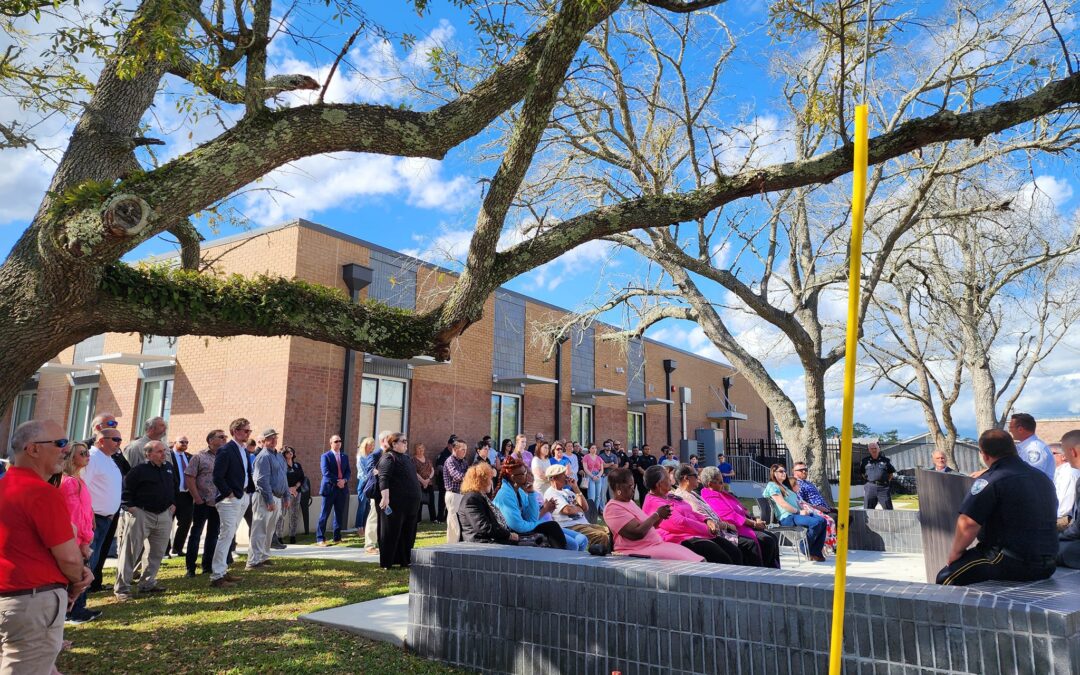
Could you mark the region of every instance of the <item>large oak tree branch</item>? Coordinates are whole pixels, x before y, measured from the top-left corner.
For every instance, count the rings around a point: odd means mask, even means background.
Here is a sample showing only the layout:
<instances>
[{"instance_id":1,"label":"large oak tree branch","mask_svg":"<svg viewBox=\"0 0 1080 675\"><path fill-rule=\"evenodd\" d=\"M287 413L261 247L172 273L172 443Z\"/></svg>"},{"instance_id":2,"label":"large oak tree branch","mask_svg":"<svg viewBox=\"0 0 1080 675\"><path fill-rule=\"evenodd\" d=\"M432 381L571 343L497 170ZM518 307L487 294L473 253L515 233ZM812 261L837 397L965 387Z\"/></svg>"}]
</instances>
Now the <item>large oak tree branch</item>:
<instances>
[{"instance_id":1,"label":"large oak tree branch","mask_svg":"<svg viewBox=\"0 0 1080 675\"><path fill-rule=\"evenodd\" d=\"M808 159L784 163L727 176L693 191L646 196L599 208L571 219L499 254L494 267L493 288L525 270L540 265L585 242L608 235L648 227L659 227L700 218L719 207L743 197L829 182L851 170L853 147L845 146ZM928 117L911 120L871 140L868 151L868 163L876 165L934 143L964 139L979 141L987 136L1051 113L1069 104L1080 103L1080 73L1053 81L1030 95L998 103L965 113L944 111Z\"/></svg>"}]
</instances>

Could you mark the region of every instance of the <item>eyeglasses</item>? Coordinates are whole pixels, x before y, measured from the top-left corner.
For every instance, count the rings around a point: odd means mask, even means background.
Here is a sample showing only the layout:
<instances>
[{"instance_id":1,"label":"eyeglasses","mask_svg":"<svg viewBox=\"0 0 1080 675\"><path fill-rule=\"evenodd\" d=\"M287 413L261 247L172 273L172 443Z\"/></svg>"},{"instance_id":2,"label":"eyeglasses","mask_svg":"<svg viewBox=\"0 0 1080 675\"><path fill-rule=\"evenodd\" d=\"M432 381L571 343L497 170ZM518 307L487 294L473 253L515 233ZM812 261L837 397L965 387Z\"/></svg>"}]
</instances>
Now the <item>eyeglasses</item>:
<instances>
[{"instance_id":1,"label":"eyeglasses","mask_svg":"<svg viewBox=\"0 0 1080 675\"><path fill-rule=\"evenodd\" d=\"M120 437L114 437L104 436L101 438L106 439L119 444L122 440L122 438Z\"/></svg>"},{"instance_id":2,"label":"eyeglasses","mask_svg":"<svg viewBox=\"0 0 1080 675\"><path fill-rule=\"evenodd\" d=\"M68 445L70 439L62 438L63 439L52 440L38 441L30 442L33 444L52 444L59 448L63 448Z\"/></svg>"},{"instance_id":3,"label":"eyeglasses","mask_svg":"<svg viewBox=\"0 0 1080 675\"><path fill-rule=\"evenodd\" d=\"M343 441L340 439L335 439L330 442L334 443L340 443Z\"/></svg>"},{"instance_id":4,"label":"eyeglasses","mask_svg":"<svg viewBox=\"0 0 1080 675\"><path fill-rule=\"evenodd\" d=\"M788 471L780 469L782 470L777 470L773 473L778 474L787 474L787 472Z\"/></svg>"},{"instance_id":5,"label":"eyeglasses","mask_svg":"<svg viewBox=\"0 0 1080 675\"><path fill-rule=\"evenodd\" d=\"M224 440L228 437L227 436L223 434L220 434L214 437L214 438L222 440Z\"/></svg>"},{"instance_id":6,"label":"eyeglasses","mask_svg":"<svg viewBox=\"0 0 1080 675\"><path fill-rule=\"evenodd\" d=\"M396 443L406 443L407 445L408 440L406 439L399 439L394 442Z\"/></svg>"},{"instance_id":7,"label":"eyeglasses","mask_svg":"<svg viewBox=\"0 0 1080 675\"><path fill-rule=\"evenodd\" d=\"M84 450L80 452L79 451L78 456L85 457L89 457L90 455L89 451L88 450Z\"/></svg>"},{"instance_id":8,"label":"eyeglasses","mask_svg":"<svg viewBox=\"0 0 1080 675\"><path fill-rule=\"evenodd\" d=\"M189 441L185 440L181 440L177 442L182 445L188 445L189 443Z\"/></svg>"},{"instance_id":9,"label":"eyeglasses","mask_svg":"<svg viewBox=\"0 0 1080 675\"><path fill-rule=\"evenodd\" d=\"M236 430L237 432L250 433L252 432L252 428L242 428Z\"/></svg>"},{"instance_id":10,"label":"eyeglasses","mask_svg":"<svg viewBox=\"0 0 1080 675\"><path fill-rule=\"evenodd\" d=\"M806 468L796 468L792 470L795 472L806 472L809 470Z\"/></svg>"},{"instance_id":11,"label":"eyeglasses","mask_svg":"<svg viewBox=\"0 0 1080 675\"><path fill-rule=\"evenodd\" d=\"M118 425L118 421L114 419L104 423L105 428L106 427L111 428L116 428Z\"/></svg>"}]
</instances>

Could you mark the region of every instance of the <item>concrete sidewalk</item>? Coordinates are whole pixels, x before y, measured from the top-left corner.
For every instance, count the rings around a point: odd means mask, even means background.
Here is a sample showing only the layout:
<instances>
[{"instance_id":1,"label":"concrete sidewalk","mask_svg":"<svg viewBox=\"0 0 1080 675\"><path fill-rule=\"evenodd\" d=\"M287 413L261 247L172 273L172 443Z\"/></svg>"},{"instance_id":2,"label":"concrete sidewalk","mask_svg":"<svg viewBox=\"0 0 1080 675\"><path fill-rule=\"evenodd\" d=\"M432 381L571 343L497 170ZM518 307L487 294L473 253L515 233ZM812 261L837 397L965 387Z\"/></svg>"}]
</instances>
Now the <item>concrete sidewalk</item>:
<instances>
[{"instance_id":1,"label":"concrete sidewalk","mask_svg":"<svg viewBox=\"0 0 1080 675\"><path fill-rule=\"evenodd\" d=\"M406 593L320 611L300 616L299 620L318 624L347 631L371 639L386 642L404 648L407 628L409 595Z\"/></svg>"}]
</instances>

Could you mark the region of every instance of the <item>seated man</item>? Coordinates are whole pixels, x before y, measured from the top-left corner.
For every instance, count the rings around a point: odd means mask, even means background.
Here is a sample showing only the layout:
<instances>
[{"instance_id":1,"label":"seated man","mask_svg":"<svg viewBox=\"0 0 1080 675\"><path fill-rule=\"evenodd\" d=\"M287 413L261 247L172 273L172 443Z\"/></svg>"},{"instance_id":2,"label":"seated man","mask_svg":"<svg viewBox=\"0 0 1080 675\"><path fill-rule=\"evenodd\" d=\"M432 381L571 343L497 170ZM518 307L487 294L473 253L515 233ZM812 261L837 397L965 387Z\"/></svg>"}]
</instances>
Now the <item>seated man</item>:
<instances>
[{"instance_id":1,"label":"seated man","mask_svg":"<svg viewBox=\"0 0 1080 675\"><path fill-rule=\"evenodd\" d=\"M554 464L546 470L550 485L544 495L545 499L554 500L556 506L552 514L553 518L562 528L571 530L587 537L590 551L599 554L607 554L610 548L610 533L606 526L590 524L584 514L588 511L588 503L575 481L570 480L562 466Z\"/></svg>"},{"instance_id":2,"label":"seated man","mask_svg":"<svg viewBox=\"0 0 1080 675\"><path fill-rule=\"evenodd\" d=\"M1057 561L1058 565L1075 569L1080 569L1080 481L1078 481L1075 492L1071 521L1065 531L1060 534ZM1061 448L1066 461L1075 469L1080 470L1080 430L1073 430L1066 433L1061 439Z\"/></svg>"},{"instance_id":3,"label":"seated man","mask_svg":"<svg viewBox=\"0 0 1080 675\"><path fill-rule=\"evenodd\" d=\"M796 462L792 470L798 486L797 493L799 499L806 502L820 511L827 513L837 513L837 510L828 504L816 486L811 483L806 479L808 475L808 469L805 462Z\"/></svg>"},{"instance_id":4,"label":"seated man","mask_svg":"<svg viewBox=\"0 0 1080 675\"><path fill-rule=\"evenodd\" d=\"M1032 581L1045 579L1053 574L1058 546L1056 527L1056 497L1052 482L1045 474L1029 465L1018 456L1015 444L1008 433L1000 430L988 430L979 437L980 458L988 468L974 483L961 505L948 565L939 572L936 583L947 585L967 585L988 580ZM980 541L974 548L968 549L977 536Z\"/></svg>"}]
</instances>

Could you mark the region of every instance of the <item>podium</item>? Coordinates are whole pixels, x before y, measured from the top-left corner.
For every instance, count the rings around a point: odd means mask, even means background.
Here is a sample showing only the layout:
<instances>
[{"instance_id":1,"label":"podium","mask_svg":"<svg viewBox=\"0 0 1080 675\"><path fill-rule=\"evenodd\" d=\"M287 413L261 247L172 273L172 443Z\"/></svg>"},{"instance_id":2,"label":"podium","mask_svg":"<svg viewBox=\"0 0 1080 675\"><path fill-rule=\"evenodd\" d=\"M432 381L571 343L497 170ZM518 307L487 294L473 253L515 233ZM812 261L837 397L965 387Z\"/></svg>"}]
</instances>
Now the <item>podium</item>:
<instances>
[{"instance_id":1,"label":"podium","mask_svg":"<svg viewBox=\"0 0 1080 675\"><path fill-rule=\"evenodd\" d=\"M921 469L917 469L916 474L919 499L919 514L926 576L928 583L935 583L938 572L947 564L948 556L952 546L960 505L969 492L974 479L958 472L946 473Z\"/></svg>"}]
</instances>

